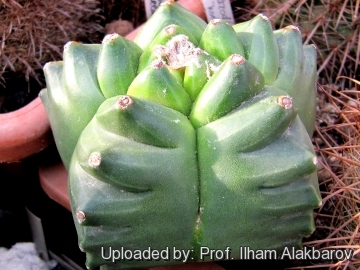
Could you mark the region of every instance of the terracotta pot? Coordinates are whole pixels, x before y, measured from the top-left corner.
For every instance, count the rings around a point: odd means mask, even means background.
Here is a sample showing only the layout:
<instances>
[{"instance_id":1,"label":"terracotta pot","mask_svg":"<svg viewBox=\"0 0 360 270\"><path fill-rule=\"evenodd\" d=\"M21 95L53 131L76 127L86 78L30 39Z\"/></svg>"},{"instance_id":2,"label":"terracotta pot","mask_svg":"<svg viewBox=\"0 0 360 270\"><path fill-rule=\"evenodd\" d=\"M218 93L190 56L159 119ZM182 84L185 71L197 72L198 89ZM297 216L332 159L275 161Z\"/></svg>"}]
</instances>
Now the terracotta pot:
<instances>
[{"instance_id":1,"label":"terracotta pot","mask_svg":"<svg viewBox=\"0 0 360 270\"><path fill-rule=\"evenodd\" d=\"M48 118L40 98L37 98L22 108L13 112L0 114L0 163L6 162L6 163L18 161L39 152L45 148L51 143L53 142L53 139Z\"/></svg>"},{"instance_id":2,"label":"terracotta pot","mask_svg":"<svg viewBox=\"0 0 360 270\"><path fill-rule=\"evenodd\" d=\"M57 163L39 167L39 175L40 183L45 193L52 199L61 205L68 210L71 211L70 203L67 186L68 180L68 173L65 168L62 162Z\"/></svg>"}]
</instances>

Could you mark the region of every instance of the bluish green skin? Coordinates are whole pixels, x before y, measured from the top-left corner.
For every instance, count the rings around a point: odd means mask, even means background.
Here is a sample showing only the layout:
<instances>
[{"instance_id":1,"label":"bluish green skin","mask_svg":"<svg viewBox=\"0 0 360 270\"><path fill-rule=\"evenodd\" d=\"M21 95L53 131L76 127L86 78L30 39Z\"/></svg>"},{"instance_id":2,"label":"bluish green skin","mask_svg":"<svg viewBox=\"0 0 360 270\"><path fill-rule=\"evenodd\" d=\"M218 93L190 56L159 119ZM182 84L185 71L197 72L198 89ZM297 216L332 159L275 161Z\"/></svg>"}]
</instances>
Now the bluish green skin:
<instances>
[{"instance_id":1,"label":"bluish green skin","mask_svg":"<svg viewBox=\"0 0 360 270\"><path fill-rule=\"evenodd\" d=\"M173 245L179 249L190 249L193 238L194 222L197 218L198 204L198 177L195 152L196 144L196 133L186 116L174 110L150 101L134 98L134 103L129 109L121 111L114 106L118 98L116 97L107 100L101 105L95 117L83 132L75 152L70 171L70 183L69 190L74 212L81 210L88 214L86 221L80 225L75 221L79 237L79 246L88 253L87 266L92 268L109 262L100 259L101 246L106 247L144 250L150 246L152 249L161 250ZM148 262L122 262L116 265L123 268L130 267L142 267L161 264L166 264L170 262ZM102 158L101 165L97 168L90 167L87 160L91 153L100 151Z\"/></svg>"},{"instance_id":2,"label":"bluish green skin","mask_svg":"<svg viewBox=\"0 0 360 270\"><path fill-rule=\"evenodd\" d=\"M308 47L297 46L295 50L304 50L304 59L289 71L283 67L294 64L294 60L283 56L289 51L281 45L282 33L270 36L267 23L261 22L265 40L275 41L274 46L265 53L279 56L282 61L275 61L277 74L261 63L247 59L240 65L232 66L230 60L232 56L230 51L222 66L204 83L204 70L198 73L201 78L195 92L188 91L189 83L181 84L166 70L151 73L151 80L142 80L149 71L147 67L133 79L126 96L122 94L105 99L97 81L95 54L80 67L76 60L83 52L73 53L73 67L69 66L70 61L51 63L45 70L48 88L42 92L42 97L52 125L58 148L69 168L69 191L73 215L79 239L79 246L87 255L86 265L90 268L113 269L129 269L181 263L172 259L168 261L111 261L102 258L101 248L144 250L150 247L154 250L172 249L192 251L191 257L198 261L200 247L218 249L232 248L231 258L238 259L240 245L255 249L282 249L286 247L301 247L302 238L314 231L313 209L318 207L321 199L317 181L315 156L309 136L311 124L307 114L309 103L302 98L303 93L312 93L316 77L315 56ZM151 85L158 86L156 81L171 81L184 101L184 108L173 98L164 98L162 88L153 90ZM177 23L170 18L184 15L174 3L154 14L151 25L159 15L161 22ZM85 71L82 79L66 80L62 73L70 74L81 67ZM294 91L294 78L288 76L290 71L308 81ZM254 54L256 47L249 38L244 48L247 56ZM72 144L65 145L64 132L71 133ZM198 24L198 20L187 14L186 20L190 25ZM149 32L143 32L137 40L149 40ZM105 55L109 62L117 58L110 53ZM132 101L126 106L120 102L124 97ZM195 37L203 43L212 42L206 38ZM293 106L285 106L290 101L289 92L293 98ZM297 35L288 35L285 40L297 39ZM73 80L76 92L68 91ZM102 84L111 86L105 75ZM248 31L248 26L243 25L237 30ZM81 125L74 125L75 118L80 118ZM94 155L102 158L98 163L92 159ZM191 84L196 84L196 78L192 79ZM151 98L146 91L153 91ZM81 219L78 213L86 215ZM71 162L68 157L73 152Z\"/></svg>"},{"instance_id":3,"label":"bluish green skin","mask_svg":"<svg viewBox=\"0 0 360 270\"><path fill-rule=\"evenodd\" d=\"M156 15L151 16L147 22L140 31L135 40L136 44L142 48L143 50L151 45L157 34L163 30L167 26L173 24L178 25L188 30L198 42L207 25L202 19L194 15L182 6L175 3L169 4L162 4L156 11ZM170 2L169 0L164 2Z\"/></svg>"},{"instance_id":4,"label":"bluish green skin","mask_svg":"<svg viewBox=\"0 0 360 270\"><path fill-rule=\"evenodd\" d=\"M238 36L239 40L243 45L245 56L249 61L263 73L265 80L265 84L272 85L277 77L279 64L279 55L278 48L275 37L274 37L270 21L264 15L258 15L249 21L234 25L233 27Z\"/></svg>"},{"instance_id":5,"label":"bluish green skin","mask_svg":"<svg viewBox=\"0 0 360 270\"><path fill-rule=\"evenodd\" d=\"M198 231L200 245L216 249L224 249L228 246L237 251L240 246L248 246L252 249L262 249L266 248L279 250L285 246L301 247L301 239L298 235L309 235L314 229L313 225L309 226L313 217L310 205L314 208L318 207L319 201L318 189L316 183L316 167L311 143L308 137L304 135L304 129L293 110L285 110L279 107L274 101L274 96L267 96L259 101L247 107L198 129L198 156L200 172L200 205L201 221ZM264 90L264 94L270 94L274 89L269 88Z\"/></svg>"},{"instance_id":6,"label":"bluish green skin","mask_svg":"<svg viewBox=\"0 0 360 270\"><path fill-rule=\"evenodd\" d=\"M317 68L315 58L316 60L316 48L312 45L302 45L301 33L297 27L290 26L273 32L279 48L279 71L276 79L273 85L287 92L291 96L293 97L293 101L298 108L302 108L298 113L304 124L309 135L312 135L315 127L316 109L316 88Z\"/></svg>"},{"instance_id":7,"label":"bluish green skin","mask_svg":"<svg viewBox=\"0 0 360 270\"><path fill-rule=\"evenodd\" d=\"M42 91L40 95L49 117L56 144L59 150L60 155L66 168L68 169L73 152L79 137L82 131L93 117L100 105L105 99L101 92L96 76L97 61L101 45L85 45L74 42L69 42L64 49L63 61L47 63L44 68L45 77L47 82L47 90Z\"/></svg>"},{"instance_id":8,"label":"bluish green skin","mask_svg":"<svg viewBox=\"0 0 360 270\"><path fill-rule=\"evenodd\" d=\"M97 74L100 87L105 98L109 98L121 94L126 94L128 88L135 77L137 72L139 59L143 52L136 44L116 34L112 35L109 35L103 40L100 52L97 68ZM115 59L111 58L115 57Z\"/></svg>"},{"instance_id":9,"label":"bluish green skin","mask_svg":"<svg viewBox=\"0 0 360 270\"><path fill-rule=\"evenodd\" d=\"M245 101L253 97L261 91L264 85L264 77L250 62L246 61L237 65L231 62L231 57L227 57L219 69L208 81L203 87L196 99L191 110L190 119L193 125L197 128L224 116L233 110Z\"/></svg>"},{"instance_id":10,"label":"bluish green skin","mask_svg":"<svg viewBox=\"0 0 360 270\"><path fill-rule=\"evenodd\" d=\"M192 63L185 68L183 80L183 84L184 88L187 92L193 102L194 102L201 91L205 85L208 81L208 69L209 65L220 66L221 62L216 58L204 52L198 56L200 67L195 63ZM213 75L214 72L210 70L210 75Z\"/></svg>"},{"instance_id":11,"label":"bluish green skin","mask_svg":"<svg viewBox=\"0 0 360 270\"><path fill-rule=\"evenodd\" d=\"M218 59L222 61L226 60L228 56L235 53L244 56L244 51L242 43L237 41L237 36L235 31L226 21L222 21L212 20L208 25L203 34L201 38L199 47L203 49L212 55L216 55ZM212 43L207 41L212 40ZM226 42L223 41L226 40Z\"/></svg>"},{"instance_id":12,"label":"bluish green skin","mask_svg":"<svg viewBox=\"0 0 360 270\"><path fill-rule=\"evenodd\" d=\"M186 115L188 114L191 108L191 99L177 79L171 75L167 67L164 65L160 68L154 68L150 66L142 71L134 80L128 89L128 94L134 97L141 97L149 100L153 100L159 103L172 108Z\"/></svg>"}]
</instances>

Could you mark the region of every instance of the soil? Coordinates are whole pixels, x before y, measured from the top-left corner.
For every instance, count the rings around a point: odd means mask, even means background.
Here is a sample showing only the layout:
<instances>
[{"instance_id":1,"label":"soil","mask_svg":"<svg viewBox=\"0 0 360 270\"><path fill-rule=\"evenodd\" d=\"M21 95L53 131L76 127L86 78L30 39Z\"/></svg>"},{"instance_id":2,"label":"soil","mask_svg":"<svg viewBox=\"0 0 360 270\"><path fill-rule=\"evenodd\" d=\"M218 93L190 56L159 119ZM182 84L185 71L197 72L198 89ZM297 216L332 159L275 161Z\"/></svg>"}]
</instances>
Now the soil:
<instances>
[{"instance_id":1,"label":"soil","mask_svg":"<svg viewBox=\"0 0 360 270\"><path fill-rule=\"evenodd\" d=\"M29 103L37 97L42 88L46 87L44 76L42 70L35 70L36 76L31 77L27 81L23 72L19 72L5 71L3 75L5 80L0 80L0 113L7 113L19 109ZM101 26L105 28L105 25L112 22L120 19L130 21L135 28L146 21L145 10L143 0L126 0L122 1L108 0L100 0L99 13L98 15L103 16L100 22ZM93 35L79 38L78 41L86 43L100 43L106 31L99 33L95 28ZM46 63L40 63L43 65Z\"/></svg>"},{"instance_id":2,"label":"soil","mask_svg":"<svg viewBox=\"0 0 360 270\"><path fill-rule=\"evenodd\" d=\"M45 83L44 77L42 71L38 71L39 75L39 82L33 78L29 78L28 82L25 77L22 73L8 72L4 75L5 81L0 83L0 113L6 113L14 111L24 106L29 103L36 98L43 87L44 87Z\"/></svg>"}]
</instances>

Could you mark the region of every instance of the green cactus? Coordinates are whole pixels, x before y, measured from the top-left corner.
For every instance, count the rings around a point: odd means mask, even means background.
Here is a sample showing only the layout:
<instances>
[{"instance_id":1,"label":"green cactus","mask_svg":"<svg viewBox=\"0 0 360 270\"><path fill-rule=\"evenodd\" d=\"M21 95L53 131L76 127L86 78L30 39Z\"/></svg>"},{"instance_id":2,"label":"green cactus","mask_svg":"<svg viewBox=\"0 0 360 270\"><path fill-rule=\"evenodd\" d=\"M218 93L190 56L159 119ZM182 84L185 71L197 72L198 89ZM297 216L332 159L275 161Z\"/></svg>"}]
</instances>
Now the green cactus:
<instances>
[{"instance_id":1,"label":"green cactus","mask_svg":"<svg viewBox=\"0 0 360 270\"><path fill-rule=\"evenodd\" d=\"M317 57L319 80L321 84L336 84L342 89L355 87L355 83L350 81L345 77L352 78L359 78L360 49L359 42L360 23L359 16L359 2L354 0L349 1L329 0L305 0L299 1L277 0L249 0L246 5L238 8L238 21L246 21L252 18L252 14L257 13L262 13L268 16L274 26L278 28L281 28L287 25L296 25L301 31L304 44L314 44L317 48Z\"/></svg>"},{"instance_id":2,"label":"green cactus","mask_svg":"<svg viewBox=\"0 0 360 270\"><path fill-rule=\"evenodd\" d=\"M114 34L106 37L101 45L85 45L72 42L66 45L63 62L50 62L44 68L47 86L40 95L47 110L59 152L69 172L69 190L73 215L79 239L79 246L87 255L86 265L90 268L113 269L139 268L167 264L182 263L171 256L173 249L191 251L191 259L199 262L201 246L216 249L232 248L232 259L239 259L239 247L247 246L253 249L275 249L280 251L286 247L302 247L302 238L314 231L313 209L318 207L321 200L316 176L316 159L309 136L313 132L315 111L316 52L312 46L302 46L299 29L290 26L273 32L266 17L260 15L248 22L231 27L221 20L211 21L208 25L173 1L164 1L133 42ZM122 260L115 263L105 258L103 251L108 249L143 250L150 248L154 250L170 250L169 260Z\"/></svg>"}]
</instances>

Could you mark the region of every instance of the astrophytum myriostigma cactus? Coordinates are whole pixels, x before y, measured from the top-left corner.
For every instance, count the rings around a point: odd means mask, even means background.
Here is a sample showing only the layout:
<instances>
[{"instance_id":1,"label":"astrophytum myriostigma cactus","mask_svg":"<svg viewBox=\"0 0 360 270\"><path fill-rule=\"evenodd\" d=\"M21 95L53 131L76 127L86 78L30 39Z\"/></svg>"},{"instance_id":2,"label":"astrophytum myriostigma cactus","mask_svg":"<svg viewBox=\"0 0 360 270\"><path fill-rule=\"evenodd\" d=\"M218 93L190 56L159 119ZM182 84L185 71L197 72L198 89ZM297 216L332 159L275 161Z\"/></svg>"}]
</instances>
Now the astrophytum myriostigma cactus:
<instances>
[{"instance_id":1,"label":"astrophytum myriostigma cactus","mask_svg":"<svg viewBox=\"0 0 360 270\"><path fill-rule=\"evenodd\" d=\"M44 67L48 87L40 94L50 119L57 146L64 163L69 171L69 189L74 220L77 229L80 247L87 255L86 265L90 268L115 269L144 267L178 263L175 250L190 251L190 260L212 260L211 256L202 258L200 251L207 248L217 250L231 250L231 258L239 259L239 247L281 250L287 247L301 247L302 238L314 231L313 210L321 202L316 175L316 159L309 136L313 132L315 111L316 52L314 46L303 46L299 30L293 25L274 32L267 18L260 15L249 21L232 27L222 20L212 20L208 25L173 1L165 1L149 20L133 42L115 34L106 36L101 44L89 45L70 42L64 48L63 61L49 63ZM169 251L169 257L164 259L137 257L121 259L115 263L110 250L125 251L132 256L141 251Z\"/></svg>"}]
</instances>

